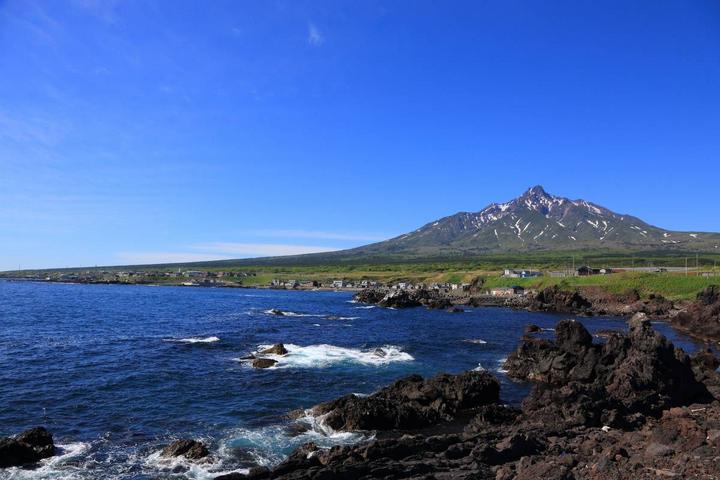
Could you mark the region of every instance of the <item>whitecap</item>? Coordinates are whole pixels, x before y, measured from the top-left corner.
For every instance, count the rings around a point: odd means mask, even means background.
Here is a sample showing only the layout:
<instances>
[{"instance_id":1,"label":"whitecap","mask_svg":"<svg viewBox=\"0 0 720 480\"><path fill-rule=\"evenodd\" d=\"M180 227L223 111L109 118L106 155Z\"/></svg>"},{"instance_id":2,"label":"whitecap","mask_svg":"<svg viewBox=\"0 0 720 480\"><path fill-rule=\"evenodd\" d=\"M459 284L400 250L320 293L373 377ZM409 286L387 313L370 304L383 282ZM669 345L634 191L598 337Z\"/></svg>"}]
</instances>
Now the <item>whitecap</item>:
<instances>
[{"instance_id":1,"label":"whitecap","mask_svg":"<svg viewBox=\"0 0 720 480\"><path fill-rule=\"evenodd\" d=\"M503 368L504 363L507 361L507 357L502 357L504 358L499 359L497 363L498 363L498 366L496 370L498 373L502 373L504 374L508 372L507 370Z\"/></svg>"},{"instance_id":2,"label":"whitecap","mask_svg":"<svg viewBox=\"0 0 720 480\"><path fill-rule=\"evenodd\" d=\"M191 344L200 343L212 343L220 341L220 338L216 336L211 336L207 337L193 337L174 339L164 339L164 341L170 342Z\"/></svg>"},{"instance_id":3,"label":"whitecap","mask_svg":"<svg viewBox=\"0 0 720 480\"><path fill-rule=\"evenodd\" d=\"M73 462L77 460L88 452L91 444L82 442L62 444L56 444L56 454L52 457L41 460L37 468L30 470L15 467L4 470L8 475L7 480L38 480L42 479L53 480L68 480L77 479L79 476L78 466L72 464L68 466L68 462Z\"/></svg>"},{"instance_id":4,"label":"whitecap","mask_svg":"<svg viewBox=\"0 0 720 480\"><path fill-rule=\"evenodd\" d=\"M372 309L377 307L374 305L367 305L365 306L361 306L353 307L356 309Z\"/></svg>"},{"instance_id":5,"label":"whitecap","mask_svg":"<svg viewBox=\"0 0 720 480\"><path fill-rule=\"evenodd\" d=\"M323 317L327 316L323 314L309 314L301 313L290 311L286 311L278 309L269 309L262 312L266 314L279 317Z\"/></svg>"},{"instance_id":6,"label":"whitecap","mask_svg":"<svg viewBox=\"0 0 720 480\"><path fill-rule=\"evenodd\" d=\"M182 472L183 478L198 480L207 480L212 479L220 475L235 473L247 474L250 469L244 468L230 469L223 464L224 459L232 458L221 449L218 456L211 455L199 461L191 461L182 456L174 457L165 457L161 455L161 450L158 450L146 457L144 464L145 469L148 473L152 472L154 475L161 474L176 474Z\"/></svg>"},{"instance_id":7,"label":"whitecap","mask_svg":"<svg viewBox=\"0 0 720 480\"><path fill-rule=\"evenodd\" d=\"M484 344L488 343L484 340L480 339L466 339L462 341L464 342L474 344Z\"/></svg>"},{"instance_id":8,"label":"whitecap","mask_svg":"<svg viewBox=\"0 0 720 480\"><path fill-rule=\"evenodd\" d=\"M413 361L414 357L403 351L400 347L389 345L365 350L341 347L327 344L322 344L303 346L292 344L283 344L288 351L287 355L261 354L261 357L276 360L278 364L268 369L289 368L324 368L332 365L344 363L353 363L370 366L379 366L397 362L406 362ZM270 348L273 345L258 345L257 352ZM234 359L238 361L248 362L246 359Z\"/></svg>"}]
</instances>

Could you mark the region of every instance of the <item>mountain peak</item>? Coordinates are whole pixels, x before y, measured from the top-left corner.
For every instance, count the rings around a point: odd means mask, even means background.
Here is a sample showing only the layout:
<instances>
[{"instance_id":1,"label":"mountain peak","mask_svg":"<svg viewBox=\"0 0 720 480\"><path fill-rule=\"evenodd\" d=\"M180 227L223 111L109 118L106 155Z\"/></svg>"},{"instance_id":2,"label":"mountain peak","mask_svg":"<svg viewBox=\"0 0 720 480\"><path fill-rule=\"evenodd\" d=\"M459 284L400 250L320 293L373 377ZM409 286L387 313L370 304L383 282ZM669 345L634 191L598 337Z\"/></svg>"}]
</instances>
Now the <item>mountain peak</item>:
<instances>
[{"instance_id":1,"label":"mountain peak","mask_svg":"<svg viewBox=\"0 0 720 480\"><path fill-rule=\"evenodd\" d=\"M520 198L535 197L552 197L552 195L548 194L545 190L541 185L535 185L527 190Z\"/></svg>"}]
</instances>

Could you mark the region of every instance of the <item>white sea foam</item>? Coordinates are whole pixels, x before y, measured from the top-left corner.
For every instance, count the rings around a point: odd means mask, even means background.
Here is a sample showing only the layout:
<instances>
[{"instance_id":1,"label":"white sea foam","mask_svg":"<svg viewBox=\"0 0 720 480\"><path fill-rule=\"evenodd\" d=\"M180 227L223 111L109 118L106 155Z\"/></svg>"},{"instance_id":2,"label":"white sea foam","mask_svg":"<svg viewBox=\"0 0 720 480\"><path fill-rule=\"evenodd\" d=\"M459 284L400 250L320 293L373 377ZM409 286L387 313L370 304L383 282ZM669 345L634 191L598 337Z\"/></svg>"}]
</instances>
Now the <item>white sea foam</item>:
<instances>
[{"instance_id":1,"label":"white sea foam","mask_svg":"<svg viewBox=\"0 0 720 480\"><path fill-rule=\"evenodd\" d=\"M374 305L367 305L365 306L361 306L353 307L356 309L373 309L377 307Z\"/></svg>"},{"instance_id":2,"label":"white sea foam","mask_svg":"<svg viewBox=\"0 0 720 480\"><path fill-rule=\"evenodd\" d=\"M407 353L402 351L400 347L389 345L365 350L348 348L325 344L302 346L291 344L283 344L289 353L285 355L265 354L260 356L270 358L279 362L270 369L285 368L324 368L335 364L346 363L355 363L364 365L377 366L398 362L406 362L413 361L414 357ZM261 351L271 347L271 345L259 345L256 351ZM235 360L244 361L240 359Z\"/></svg>"},{"instance_id":3,"label":"white sea foam","mask_svg":"<svg viewBox=\"0 0 720 480\"><path fill-rule=\"evenodd\" d=\"M220 341L220 338L216 336L211 336L207 337L193 337L174 339L164 339L164 341L170 342L191 344L200 343L212 343Z\"/></svg>"},{"instance_id":4,"label":"white sea foam","mask_svg":"<svg viewBox=\"0 0 720 480\"><path fill-rule=\"evenodd\" d=\"M473 344L484 344L488 343L484 340L480 339L467 339L462 341Z\"/></svg>"},{"instance_id":5,"label":"white sea foam","mask_svg":"<svg viewBox=\"0 0 720 480\"><path fill-rule=\"evenodd\" d=\"M328 315L320 314L309 314L301 313L290 311L286 311L278 309L267 309L263 313L274 316L283 317L325 317Z\"/></svg>"},{"instance_id":6,"label":"white sea foam","mask_svg":"<svg viewBox=\"0 0 720 480\"><path fill-rule=\"evenodd\" d=\"M90 449L90 443L76 442L78 443L56 444L56 454L52 457L41 460L37 468L30 470L13 467L6 469L1 472L8 475L7 477L0 475L0 477L10 480L70 480L79 478L81 469L75 465L68 463L77 461L80 458Z\"/></svg>"},{"instance_id":7,"label":"white sea foam","mask_svg":"<svg viewBox=\"0 0 720 480\"><path fill-rule=\"evenodd\" d=\"M223 460L230 457L221 449L218 455L211 455L199 461L191 461L182 456L174 457L165 457L161 456L161 450L158 450L146 457L144 464L144 470L155 475L159 474L174 474L182 472L184 478L196 480L208 480L224 474L235 473L247 474L250 469L244 468L232 469L223 464Z\"/></svg>"},{"instance_id":8,"label":"white sea foam","mask_svg":"<svg viewBox=\"0 0 720 480\"><path fill-rule=\"evenodd\" d=\"M481 363L478 363L478 366L473 369L473 371L484 371L486 370L482 365Z\"/></svg>"},{"instance_id":9,"label":"white sea foam","mask_svg":"<svg viewBox=\"0 0 720 480\"><path fill-rule=\"evenodd\" d=\"M499 359L497 363L498 363L498 367L497 367L496 371L500 373L507 373L507 370L504 369L503 366L506 361L507 361L507 357L502 357L504 358Z\"/></svg>"}]
</instances>

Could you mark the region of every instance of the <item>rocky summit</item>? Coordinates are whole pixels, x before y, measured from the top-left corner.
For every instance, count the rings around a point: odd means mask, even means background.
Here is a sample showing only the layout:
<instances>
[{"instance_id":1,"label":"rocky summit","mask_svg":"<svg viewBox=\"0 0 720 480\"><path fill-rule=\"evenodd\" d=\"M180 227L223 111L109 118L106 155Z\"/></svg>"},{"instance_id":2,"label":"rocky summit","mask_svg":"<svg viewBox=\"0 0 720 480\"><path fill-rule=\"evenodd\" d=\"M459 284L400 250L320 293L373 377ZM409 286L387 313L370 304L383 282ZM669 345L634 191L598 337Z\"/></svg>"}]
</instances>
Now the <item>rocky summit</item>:
<instances>
[{"instance_id":1,"label":"rocky summit","mask_svg":"<svg viewBox=\"0 0 720 480\"><path fill-rule=\"evenodd\" d=\"M519 411L501 404L498 383L488 372L466 372L459 375L443 375L427 380L412 375L368 397L348 396L318 405L311 410L326 427L337 430L370 430L376 432L374 439L359 444L322 448L311 442L300 447L274 469L254 468L248 474L232 473L218 479L339 479L354 480L387 479L446 480L464 479L527 480L594 479L717 478L720 474L720 403L709 391L707 385L718 385L717 359L707 350L691 359L654 330L645 315L639 313L630 322L629 332L611 332L605 342L596 343L580 322L562 321L556 325L556 339L542 339L537 329L529 329L505 365L512 377L532 381L535 385Z\"/></svg>"}]
</instances>

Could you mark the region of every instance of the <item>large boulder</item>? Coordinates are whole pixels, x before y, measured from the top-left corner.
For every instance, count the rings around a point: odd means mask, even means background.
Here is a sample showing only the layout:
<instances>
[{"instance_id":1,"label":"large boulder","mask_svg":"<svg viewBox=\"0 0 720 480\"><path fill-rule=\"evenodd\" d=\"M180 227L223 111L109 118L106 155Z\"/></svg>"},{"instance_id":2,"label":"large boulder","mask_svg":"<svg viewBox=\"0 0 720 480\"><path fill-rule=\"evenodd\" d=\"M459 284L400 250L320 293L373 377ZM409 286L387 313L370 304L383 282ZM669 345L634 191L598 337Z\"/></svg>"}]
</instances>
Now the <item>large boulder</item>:
<instances>
[{"instance_id":1,"label":"large boulder","mask_svg":"<svg viewBox=\"0 0 720 480\"><path fill-rule=\"evenodd\" d=\"M281 343L279 344L275 344L270 347L259 352L261 354L266 354L285 355L288 353L287 349L283 346L285 345Z\"/></svg>"},{"instance_id":2,"label":"large boulder","mask_svg":"<svg viewBox=\"0 0 720 480\"><path fill-rule=\"evenodd\" d=\"M25 431L14 437L0 438L0 468L4 468L14 466L21 466L27 464L35 463L42 459L53 456L55 452L55 448L52 436L44 427L36 427Z\"/></svg>"},{"instance_id":3,"label":"large boulder","mask_svg":"<svg viewBox=\"0 0 720 480\"><path fill-rule=\"evenodd\" d=\"M206 446L201 442L190 439L179 439L166 446L161 452L161 456L166 457L177 457L182 456L190 460L198 460L208 456L209 452Z\"/></svg>"},{"instance_id":4,"label":"large boulder","mask_svg":"<svg viewBox=\"0 0 720 480\"><path fill-rule=\"evenodd\" d=\"M509 355L505 365L510 377L538 382L523 403L523 410L530 418L556 424L595 425L605 424L620 425L636 422L646 416L656 416L663 410L675 406L710 400L711 396L705 386L696 379L689 357L660 334L654 331L645 317L640 314L631 320L629 333L610 336L604 344L593 344L592 337L578 321L566 320L557 323L555 341L525 337L516 351Z\"/></svg>"},{"instance_id":5,"label":"large boulder","mask_svg":"<svg viewBox=\"0 0 720 480\"><path fill-rule=\"evenodd\" d=\"M473 410L484 405L499 402L499 384L493 376L486 372L471 371L458 375L441 374L427 381L418 375L409 376L367 397L348 395L332 401L320 404L313 408L313 414L323 417L324 423L332 429L345 431L368 430L417 429L451 420L460 412Z\"/></svg>"},{"instance_id":6,"label":"large boulder","mask_svg":"<svg viewBox=\"0 0 720 480\"><path fill-rule=\"evenodd\" d=\"M262 369L269 368L274 366L278 363L276 360L267 358L256 358L252 360L252 367L255 368Z\"/></svg>"},{"instance_id":7,"label":"large boulder","mask_svg":"<svg viewBox=\"0 0 720 480\"><path fill-rule=\"evenodd\" d=\"M672 320L673 326L694 336L704 339L715 341L720 341L720 286L716 285L711 285L706 288L697 295L696 301L689 305L686 310L675 316Z\"/></svg>"},{"instance_id":8,"label":"large boulder","mask_svg":"<svg viewBox=\"0 0 720 480\"><path fill-rule=\"evenodd\" d=\"M360 291L356 293L353 297L355 301L362 303L372 304L376 304L382 300L388 293L388 289L384 288L368 288Z\"/></svg>"},{"instance_id":9,"label":"large boulder","mask_svg":"<svg viewBox=\"0 0 720 480\"><path fill-rule=\"evenodd\" d=\"M393 290L387 293L378 303L379 306L390 308L407 308L420 306L421 304L419 297L411 291L397 289L399 290Z\"/></svg>"},{"instance_id":10,"label":"large boulder","mask_svg":"<svg viewBox=\"0 0 720 480\"><path fill-rule=\"evenodd\" d=\"M567 291L555 285L541 290L535 297L530 305L530 309L534 310L564 312L589 312L592 307L592 303L577 290Z\"/></svg>"}]
</instances>

